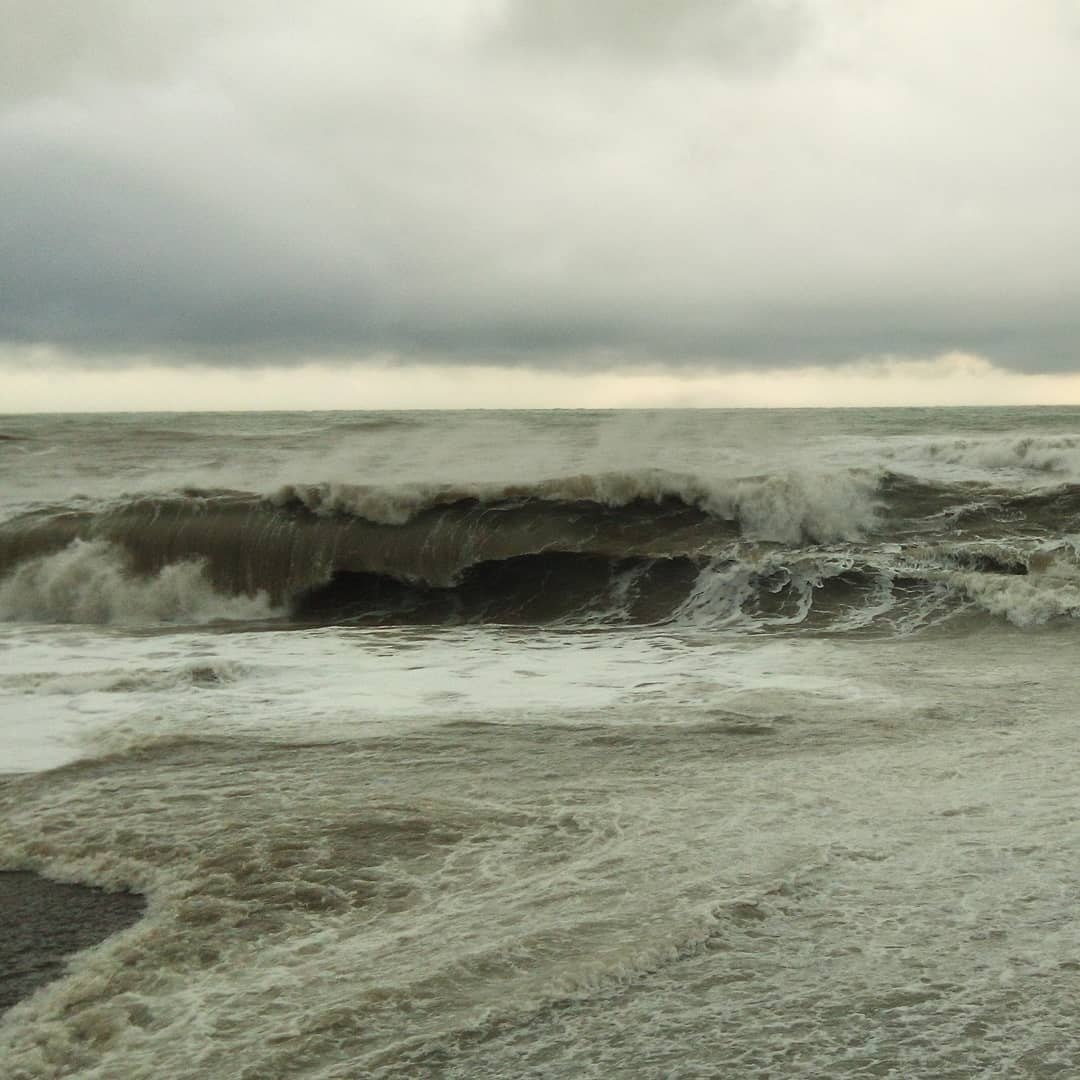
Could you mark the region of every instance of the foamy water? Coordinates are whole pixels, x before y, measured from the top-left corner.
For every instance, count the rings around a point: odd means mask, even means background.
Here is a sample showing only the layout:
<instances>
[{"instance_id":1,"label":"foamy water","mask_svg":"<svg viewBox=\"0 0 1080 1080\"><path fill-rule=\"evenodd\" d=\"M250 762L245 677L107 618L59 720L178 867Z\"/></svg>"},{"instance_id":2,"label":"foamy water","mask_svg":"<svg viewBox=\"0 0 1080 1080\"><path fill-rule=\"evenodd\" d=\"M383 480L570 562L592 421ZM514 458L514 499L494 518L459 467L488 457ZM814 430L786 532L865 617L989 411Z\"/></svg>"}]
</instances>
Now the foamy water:
<instances>
[{"instance_id":1,"label":"foamy water","mask_svg":"<svg viewBox=\"0 0 1080 1080\"><path fill-rule=\"evenodd\" d=\"M1072 445L1080 413L978 411L822 414L547 414L19 419L4 421L4 465L0 619L0 867L147 894L149 911L137 925L73 959L69 972L0 1019L4 1075L31 1077L1069 1076L1078 1059L1080 798L1076 793L1077 599Z\"/></svg>"}]
</instances>

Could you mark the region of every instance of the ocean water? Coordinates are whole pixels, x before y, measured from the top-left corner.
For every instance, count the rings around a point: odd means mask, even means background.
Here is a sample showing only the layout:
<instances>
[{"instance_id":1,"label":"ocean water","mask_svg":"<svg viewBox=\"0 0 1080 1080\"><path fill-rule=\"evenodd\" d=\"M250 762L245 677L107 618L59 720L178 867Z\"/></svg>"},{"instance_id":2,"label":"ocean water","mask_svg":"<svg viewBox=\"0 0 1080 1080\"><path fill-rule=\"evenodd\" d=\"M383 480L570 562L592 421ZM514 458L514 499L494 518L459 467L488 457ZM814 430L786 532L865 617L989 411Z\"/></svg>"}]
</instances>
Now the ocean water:
<instances>
[{"instance_id":1,"label":"ocean water","mask_svg":"<svg viewBox=\"0 0 1080 1080\"><path fill-rule=\"evenodd\" d=\"M0 868L146 894L145 918L70 962L69 973L0 1017L0 1060L4 1077L184 1078L521 1077L1073 1077L1080 1071L1080 664L1080 409L383 413L24 416L0 417Z\"/></svg>"}]
</instances>

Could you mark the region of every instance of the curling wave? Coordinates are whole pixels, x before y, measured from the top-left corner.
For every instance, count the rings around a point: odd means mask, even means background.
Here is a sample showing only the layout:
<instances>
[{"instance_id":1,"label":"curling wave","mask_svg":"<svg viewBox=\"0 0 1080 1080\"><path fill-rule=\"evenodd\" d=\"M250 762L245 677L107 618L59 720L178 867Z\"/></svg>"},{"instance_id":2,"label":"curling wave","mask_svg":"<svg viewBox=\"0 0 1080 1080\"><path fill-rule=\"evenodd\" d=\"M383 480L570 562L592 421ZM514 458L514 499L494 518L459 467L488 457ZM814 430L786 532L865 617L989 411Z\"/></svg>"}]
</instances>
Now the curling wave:
<instances>
[{"instance_id":1,"label":"curling wave","mask_svg":"<svg viewBox=\"0 0 1080 1080\"><path fill-rule=\"evenodd\" d=\"M0 618L26 620L108 622L188 622L259 619L285 613L298 622L431 623L463 622L596 624L690 622L747 629L908 630L974 609L1029 625L1080 613L1080 592L1071 600L1077 558L1070 536L1080 532L1080 486L1065 484L1036 491L1007 491L971 484L931 484L890 472L876 478L857 470L742 478L722 484L693 476L650 471L565 477L532 484L379 487L318 484L289 486L266 496L234 491L194 491L134 498L96 508L47 507L0 524Z\"/></svg>"}]
</instances>

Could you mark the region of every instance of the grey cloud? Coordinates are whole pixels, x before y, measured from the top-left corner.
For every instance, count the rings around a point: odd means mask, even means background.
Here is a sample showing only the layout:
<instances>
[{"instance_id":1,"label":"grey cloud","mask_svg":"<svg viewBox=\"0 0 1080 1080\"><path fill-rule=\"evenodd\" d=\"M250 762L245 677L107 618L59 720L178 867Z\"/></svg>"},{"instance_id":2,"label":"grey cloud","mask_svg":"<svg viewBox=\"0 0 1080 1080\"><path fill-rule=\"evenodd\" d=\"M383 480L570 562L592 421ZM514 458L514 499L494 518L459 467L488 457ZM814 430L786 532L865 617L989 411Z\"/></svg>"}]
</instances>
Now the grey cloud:
<instances>
[{"instance_id":1,"label":"grey cloud","mask_svg":"<svg viewBox=\"0 0 1080 1080\"><path fill-rule=\"evenodd\" d=\"M0 0L0 104L85 92L104 83L149 83L170 73L182 71L193 50L210 35L224 32L240 18L248 0L239 0L228 5L210 5L202 0L183 4L153 3L139 0Z\"/></svg>"},{"instance_id":2,"label":"grey cloud","mask_svg":"<svg viewBox=\"0 0 1080 1080\"><path fill-rule=\"evenodd\" d=\"M650 59L704 61L732 74L770 69L795 54L813 30L814 20L804 0L669 0L665 4L647 0L593 0L587 4L571 0L510 0L496 36L505 43L551 52L555 56L609 56L637 64Z\"/></svg>"},{"instance_id":3,"label":"grey cloud","mask_svg":"<svg viewBox=\"0 0 1080 1080\"><path fill-rule=\"evenodd\" d=\"M354 282L347 298L334 294L332 285L283 237L241 217L232 206L209 203L193 191L173 188L148 173L126 170L107 160L25 148L0 169L0 200L8 209L0 234L3 249L19 256L0 265L0 337L22 342L47 341L91 349L136 350L149 348L211 350L223 356L256 349L287 350L327 337L362 336L363 285Z\"/></svg>"},{"instance_id":4,"label":"grey cloud","mask_svg":"<svg viewBox=\"0 0 1080 1080\"><path fill-rule=\"evenodd\" d=\"M513 4L502 10L497 36L478 5L448 0L415 9L319 0L288 21L258 5L236 5L225 28L212 9L150 4L139 11L187 13L187 27L154 44L155 26L119 3L94 5L101 22L73 21L89 41L120 35L147 48L139 64L114 68L94 46L94 64L29 74L0 106L0 340L57 344L88 359L138 353L232 364L373 355L545 365L629 364L787 365L833 363L868 354L978 350L1021 369L1071 369L1080 359L1076 297L1080 288L1080 144L1070 137L1080 113L1075 45L1012 4L992 4L997 21L971 24L965 7L916 1L867 20L857 0L824 4ZM729 78L747 56L770 56L798 28L799 63L770 67L769 78ZM728 64L668 63L692 40L733 48ZM582 44L573 64L559 64L560 41ZM765 41L737 55L755 18ZM972 52L966 61L953 48L961 33ZM619 63L588 58L603 46ZM38 22L64 15L48 5Z\"/></svg>"}]
</instances>

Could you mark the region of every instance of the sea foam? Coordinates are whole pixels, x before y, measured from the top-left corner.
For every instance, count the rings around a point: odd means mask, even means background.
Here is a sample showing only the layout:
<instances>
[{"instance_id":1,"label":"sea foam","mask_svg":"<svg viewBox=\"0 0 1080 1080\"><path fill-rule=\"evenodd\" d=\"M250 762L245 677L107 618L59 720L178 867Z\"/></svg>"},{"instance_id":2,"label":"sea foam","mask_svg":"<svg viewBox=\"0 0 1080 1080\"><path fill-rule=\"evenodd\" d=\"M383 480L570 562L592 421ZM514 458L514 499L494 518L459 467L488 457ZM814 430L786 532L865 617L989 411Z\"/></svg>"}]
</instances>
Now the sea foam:
<instances>
[{"instance_id":1,"label":"sea foam","mask_svg":"<svg viewBox=\"0 0 1080 1080\"><path fill-rule=\"evenodd\" d=\"M266 596L225 596L216 591L207 579L201 561L189 560L168 565L152 576L140 577L133 574L121 548L103 541L74 540L66 549L19 564L0 584L0 619L8 621L63 623L128 624L167 623L206 623L221 620L253 620L271 617L274 612Z\"/></svg>"}]
</instances>

